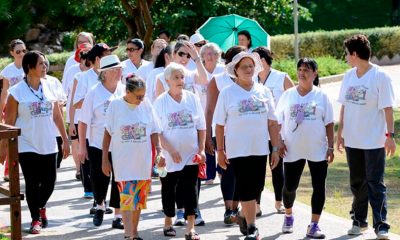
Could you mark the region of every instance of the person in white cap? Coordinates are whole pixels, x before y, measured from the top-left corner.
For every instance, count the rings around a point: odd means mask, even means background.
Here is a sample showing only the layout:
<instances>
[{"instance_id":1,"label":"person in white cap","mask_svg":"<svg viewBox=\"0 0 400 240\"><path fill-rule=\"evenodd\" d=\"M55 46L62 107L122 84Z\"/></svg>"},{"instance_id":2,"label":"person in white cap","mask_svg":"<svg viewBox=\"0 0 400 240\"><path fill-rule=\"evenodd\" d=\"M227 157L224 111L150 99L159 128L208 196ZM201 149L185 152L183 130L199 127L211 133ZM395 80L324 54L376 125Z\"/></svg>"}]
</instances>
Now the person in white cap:
<instances>
[{"instance_id":1,"label":"person in white cap","mask_svg":"<svg viewBox=\"0 0 400 240\"><path fill-rule=\"evenodd\" d=\"M256 218L256 199L258 195L264 188L266 171L266 159L269 153L269 149L265 141L270 138L273 146L271 160L272 169L279 163L279 157L278 150L281 145L277 120L275 113L274 101L270 90L253 81L252 77L263 69L259 57L255 54L249 54L245 52L239 52L226 67L227 73L235 79L235 83L225 88L220 92L216 106L214 116L214 121L216 125L217 159L221 168L226 169L228 163L232 166L236 181L236 188L242 208L241 212L237 216L241 232L245 235L247 240L259 239L259 234L255 224Z\"/></svg>"},{"instance_id":2,"label":"person in white cap","mask_svg":"<svg viewBox=\"0 0 400 240\"><path fill-rule=\"evenodd\" d=\"M119 59L116 55L109 55L101 58L99 68L99 83L88 92L83 102L80 115L78 120L79 138L80 147L78 157L82 162L87 154L90 162L91 172L92 188L97 207L93 220L94 226L101 226L105 210L105 200L110 179L110 177L105 175L102 171L102 147L104 130L104 126L106 119L107 108L112 100L122 97L125 92L125 87L121 82L122 70L122 66ZM123 229L122 218L119 213L120 201L118 189L113 174L112 181L110 203L115 209L115 218L112 224L113 228ZM86 141L80 139L88 138L89 146L86 153ZM112 161L111 154L109 154L110 163ZM88 137L86 135L88 131Z\"/></svg>"}]
</instances>

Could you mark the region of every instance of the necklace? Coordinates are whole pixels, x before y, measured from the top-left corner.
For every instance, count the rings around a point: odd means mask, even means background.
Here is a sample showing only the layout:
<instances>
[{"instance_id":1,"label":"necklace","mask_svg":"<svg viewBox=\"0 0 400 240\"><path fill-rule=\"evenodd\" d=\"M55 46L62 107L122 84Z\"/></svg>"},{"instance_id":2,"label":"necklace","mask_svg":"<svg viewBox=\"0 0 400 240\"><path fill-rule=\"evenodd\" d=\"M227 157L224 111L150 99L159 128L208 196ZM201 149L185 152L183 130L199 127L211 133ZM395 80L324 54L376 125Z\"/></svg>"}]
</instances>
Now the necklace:
<instances>
[{"instance_id":1,"label":"necklace","mask_svg":"<svg viewBox=\"0 0 400 240\"><path fill-rule=\"evenodd\" d=\"M265 81L263 83L264 87L265 85L265 84L267 81L272 71L270 70L266 78L265 77ZM258 78L258 82L261 83L259 76Z\"/></svg>"},{"instance_id":2,"label":"necklace","mask_svg":"<svg viewBox=\"0 0 400 240\"><path fill-rule=\"evenodd\" d=\"M34 90L29 84L27 80L27 78L25 78L25 81L33 95L34 95L42 102L44 100L43 91L40 83L38 91L40 91L41 95L41 97L36 94Z\"/></svg>"}]
</instances>

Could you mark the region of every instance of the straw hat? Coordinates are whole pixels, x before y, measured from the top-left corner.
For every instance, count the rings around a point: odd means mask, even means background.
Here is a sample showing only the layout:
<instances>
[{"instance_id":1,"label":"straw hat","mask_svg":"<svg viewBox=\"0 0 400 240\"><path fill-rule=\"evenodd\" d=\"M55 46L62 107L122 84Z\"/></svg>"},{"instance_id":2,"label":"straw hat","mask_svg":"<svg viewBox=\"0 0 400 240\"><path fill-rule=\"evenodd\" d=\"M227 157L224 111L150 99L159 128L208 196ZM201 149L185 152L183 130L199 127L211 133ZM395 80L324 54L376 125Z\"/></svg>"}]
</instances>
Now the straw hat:
<instances>
[{"instance_id":1,"label":"straw hat","mask_svg":"<svg viewBox=\"0 0 400 240\"><path fill-rule=\"evenodd\" d=\"M233 78L237 78L237 76L235 73L235 66L244 58L251 58L255 64L255 70L254 75L256 75L263 70L263 67L260 59L258 55L259 54L253 53L241 52L237 54L230 63L226 65L225 69L228 75Z\"/></svg>"}]
</instances>

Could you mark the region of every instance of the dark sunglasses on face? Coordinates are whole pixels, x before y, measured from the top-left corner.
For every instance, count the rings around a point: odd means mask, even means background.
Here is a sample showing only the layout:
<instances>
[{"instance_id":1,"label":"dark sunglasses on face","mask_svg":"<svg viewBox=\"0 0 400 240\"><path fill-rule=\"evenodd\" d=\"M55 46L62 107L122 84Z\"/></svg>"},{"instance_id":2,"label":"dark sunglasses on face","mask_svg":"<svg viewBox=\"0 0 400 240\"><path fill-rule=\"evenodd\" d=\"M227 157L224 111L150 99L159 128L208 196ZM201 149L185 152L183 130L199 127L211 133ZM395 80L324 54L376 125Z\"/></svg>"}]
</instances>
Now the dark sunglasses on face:
<instances>
[{"instance_id":1,"label":"dark sunglasses on face","mask_svg":"<svg viewBox=\"0 0 400 240\"><path fill-rule=\"evenodd\" d=\"M184 57L185 56L189 59L190 58L190 54L188 53L182 52L178 52L178 54L180 57Z\"/></svg>"},{"instance_id":2,"label":"dark sunglasses on face","mask_svg":"<svg viewBox=\"0 0 400 240\"><path fill-rule=\"evenodd\" d=\"M201 47L205 45L206 44L201 42L199 43L198 43L193 44L197 47Z\"/></svg>"},{"instance_id":3,"label":"dark sunglasses on face","mask_svg":"<svg viewBox=\"0 0 400 240\"><path fill-rule=\"evenodd\" d=\"M28 51L25 49L21 50L16 50L16 54L18 55L22 52L25 53Z\"/></svg>"},{"instance_id":4,"label":"dark sunglasses on face","mask_svg":"<svg viewBox=\"0 0 400 240\"><path fill-rule=\"evenodd\" d=\"M126 48L126 51L133 52L139 50L139 48Z\"/></svg>"}]
</instances>

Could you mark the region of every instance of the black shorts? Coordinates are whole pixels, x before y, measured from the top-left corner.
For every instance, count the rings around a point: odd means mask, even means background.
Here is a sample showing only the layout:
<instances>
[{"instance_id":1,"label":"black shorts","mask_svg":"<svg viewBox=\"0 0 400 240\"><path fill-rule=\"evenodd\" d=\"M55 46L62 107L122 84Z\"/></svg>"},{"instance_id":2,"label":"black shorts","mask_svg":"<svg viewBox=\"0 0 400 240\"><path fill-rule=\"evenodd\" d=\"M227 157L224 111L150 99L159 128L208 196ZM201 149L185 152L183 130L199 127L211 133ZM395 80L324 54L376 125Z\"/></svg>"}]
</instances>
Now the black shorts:
<instances>
[{"instance_id":1,"label":"black shorts","mask_svg":"<svg viewBox=\"0 0 400 240\"><path fill-rule=\"evenodd\" d=\"M78 124L74 124L75 126L76 131L76 135L72 136L70 136L71 140L78 140L79 136L78 138L79 135L78 130ZM69 125L71 125L70 123Z\"/></svg>"},{"instance_id":2,"label":"black shorts","mask_svg":"<svg viewBox=\"0 0 400 240\"><path fill-rule=\"evenodd\" d=\"M233 169L236 180L236 188L234 188L238 191L239 201L247 201L256 200L256 199L262 191L264 189L266 172L267 154L262 156L253 156L241 157L229 159L231 165Z\"/></svg>"}]
</instances>

